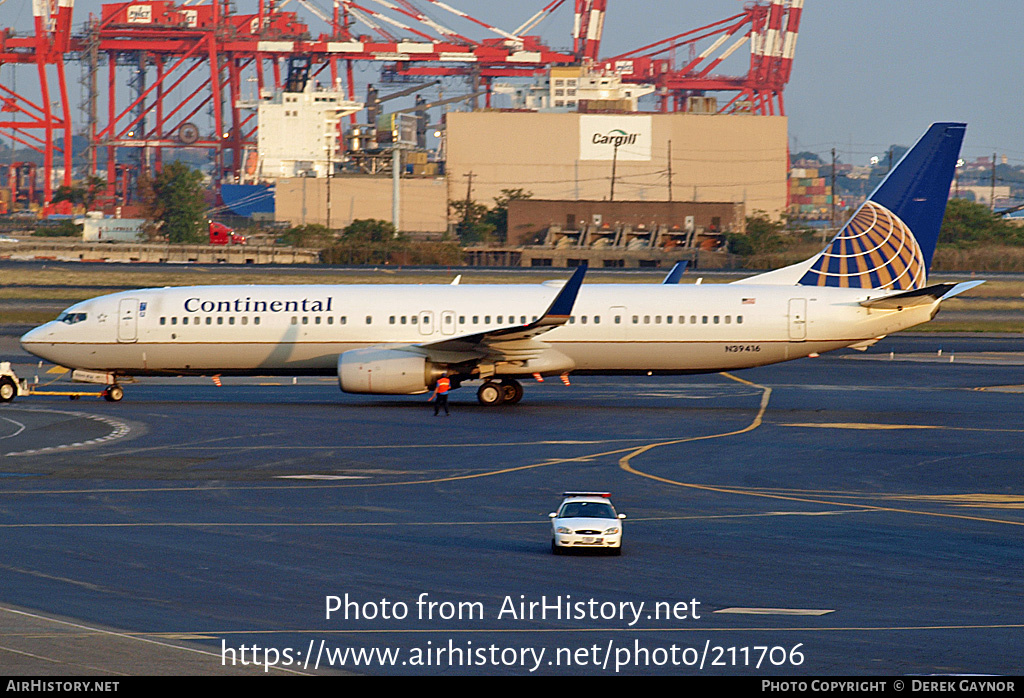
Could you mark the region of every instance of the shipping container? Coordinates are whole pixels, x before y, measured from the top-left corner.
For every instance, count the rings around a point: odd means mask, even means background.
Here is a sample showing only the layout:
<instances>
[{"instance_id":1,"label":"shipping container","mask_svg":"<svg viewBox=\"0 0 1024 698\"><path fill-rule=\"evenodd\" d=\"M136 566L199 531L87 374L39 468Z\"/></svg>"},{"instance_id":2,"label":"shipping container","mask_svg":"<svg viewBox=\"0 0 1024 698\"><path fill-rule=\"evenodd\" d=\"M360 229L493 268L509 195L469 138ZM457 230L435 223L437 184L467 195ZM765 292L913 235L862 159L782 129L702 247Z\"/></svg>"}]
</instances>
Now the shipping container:
<instances>
[{"instance_id":1,"label":"shipping container","mask_svg":"<svg viewBox=\"0 0 1024 698\"><path fill-rule=\"evenodd\" d=\"M88 217L74 221L83 225L83 242L137 242L144 238L144 227L147 222L147 219L131 219L123 218L119 219Z\"/></svg>"}]
</instances>

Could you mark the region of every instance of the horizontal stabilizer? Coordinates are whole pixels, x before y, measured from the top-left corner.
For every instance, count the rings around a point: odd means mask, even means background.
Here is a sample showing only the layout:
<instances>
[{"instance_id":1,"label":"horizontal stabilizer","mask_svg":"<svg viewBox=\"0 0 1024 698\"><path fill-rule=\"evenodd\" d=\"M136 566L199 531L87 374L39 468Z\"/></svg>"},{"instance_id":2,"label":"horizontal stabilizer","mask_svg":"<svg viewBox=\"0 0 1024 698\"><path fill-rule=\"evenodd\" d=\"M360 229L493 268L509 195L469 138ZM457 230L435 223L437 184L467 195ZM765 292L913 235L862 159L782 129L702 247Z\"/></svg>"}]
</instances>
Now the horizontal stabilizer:
<instances>
[{"instance_id":1,"label":"horizontal stabilizer","mask_svg":"<svg viewBox=\"0 0 1024 698\"><path fill-rule=\"evenodd\" d=\"M949 298L982 284L983 280L957 283L942 283L874 299L870 299L860 302L860 306L879 309L895 309L895 310L929 304Z\"/></svg>"}]
</instances>

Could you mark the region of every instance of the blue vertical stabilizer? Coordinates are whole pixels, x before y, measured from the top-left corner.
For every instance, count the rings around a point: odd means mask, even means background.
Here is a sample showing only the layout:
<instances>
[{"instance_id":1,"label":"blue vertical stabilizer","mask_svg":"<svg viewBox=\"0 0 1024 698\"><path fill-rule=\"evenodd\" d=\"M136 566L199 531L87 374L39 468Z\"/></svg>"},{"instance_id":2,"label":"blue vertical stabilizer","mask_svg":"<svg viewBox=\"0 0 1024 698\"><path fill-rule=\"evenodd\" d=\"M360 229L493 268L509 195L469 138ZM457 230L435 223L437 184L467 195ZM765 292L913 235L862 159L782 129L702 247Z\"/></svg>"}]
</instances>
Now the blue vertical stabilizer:
<instances>
[{"instance_id":1,"label":"blue vertical stabilizer","mask_svg":"<svg viewBox=\"0 0 1024 698\"><path fill-rule=\"evenodd\" d=\"M798 282L802 285L909 290L924 287L938 239L955 168L966 127L963 123L937 123L932 125L920 140L909 150L811 266Z\"/></svg>"}]
</instances>

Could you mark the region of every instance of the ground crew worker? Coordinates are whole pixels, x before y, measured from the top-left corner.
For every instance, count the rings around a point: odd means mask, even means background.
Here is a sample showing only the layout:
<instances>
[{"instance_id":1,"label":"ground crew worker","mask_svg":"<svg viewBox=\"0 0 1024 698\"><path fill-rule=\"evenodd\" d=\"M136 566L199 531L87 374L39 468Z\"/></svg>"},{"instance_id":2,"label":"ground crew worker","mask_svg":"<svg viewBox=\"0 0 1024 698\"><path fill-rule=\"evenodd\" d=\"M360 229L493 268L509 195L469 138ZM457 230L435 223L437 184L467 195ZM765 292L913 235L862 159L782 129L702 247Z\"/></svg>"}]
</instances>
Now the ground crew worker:
<instances>
[{"instance_id":1,"label":"ground crew worker","mask_svg":"<svg viewBox=\"0 0 1024 698\"><path fill-rule=\"evenodd\" d=\"M448 404L448 394L451 388L451 382L446 373L439 378L436 384L435 390L430 399L435 401L434 408L434 416L438 416L440 407L443 405L446 416L450 416Z\"/></svg>"}]
</instances>

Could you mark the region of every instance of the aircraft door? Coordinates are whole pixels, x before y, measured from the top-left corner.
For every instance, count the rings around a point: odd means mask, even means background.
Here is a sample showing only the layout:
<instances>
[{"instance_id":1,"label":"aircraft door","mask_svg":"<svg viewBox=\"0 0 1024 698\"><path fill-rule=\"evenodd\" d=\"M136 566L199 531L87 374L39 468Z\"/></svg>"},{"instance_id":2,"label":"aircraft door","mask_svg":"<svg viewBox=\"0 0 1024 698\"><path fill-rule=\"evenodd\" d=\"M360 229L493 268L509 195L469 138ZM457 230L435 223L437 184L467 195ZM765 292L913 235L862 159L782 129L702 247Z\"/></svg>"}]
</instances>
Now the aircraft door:
<instances>
[{"instance_id":1,"label":"aircraft door","mask_svg":"<svg viewBox=\"0 0 1024 698\"><path fill-rule=\"evenodd\" d=\"M432 335L434 332L434 313L431 311L424 311L419 313L419 330L421 335Z\"/></svg>"},{"instance_id":2,"label":"aircraft door","mask_svg":"<svg viewBox=\"0 0 1024 698\"><path fill-rule=\"evenodd\" d=\"M453 311L444 311L441 315L441 332L445 335L452 335L456 333L455 312Z\"/></svg>"},{"instance_id":3,"label":"aircraft door","mask_svg":"<svg viewBox=\"0 0 1024 698\"><path fill-rule=\"evenodd\" d=\"M118 327L118 342L125 343L137 342L137 326L139 306L138 299L121 299L119 304Z\"/></svg>"},{"instance_id":4,"label":"aircraft door","mask_svg":"<svg viewBox=\"0 0 1024 698\"><path fill-rule=\"evenodd\" d=\"M791 341L802 341L806 340L806 321L807 303L806 299L790 299L788 317L789 337Z\"/></svg>"}]
</instances>

